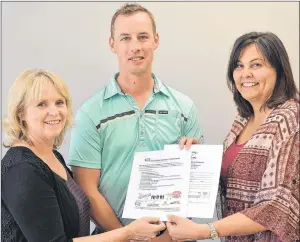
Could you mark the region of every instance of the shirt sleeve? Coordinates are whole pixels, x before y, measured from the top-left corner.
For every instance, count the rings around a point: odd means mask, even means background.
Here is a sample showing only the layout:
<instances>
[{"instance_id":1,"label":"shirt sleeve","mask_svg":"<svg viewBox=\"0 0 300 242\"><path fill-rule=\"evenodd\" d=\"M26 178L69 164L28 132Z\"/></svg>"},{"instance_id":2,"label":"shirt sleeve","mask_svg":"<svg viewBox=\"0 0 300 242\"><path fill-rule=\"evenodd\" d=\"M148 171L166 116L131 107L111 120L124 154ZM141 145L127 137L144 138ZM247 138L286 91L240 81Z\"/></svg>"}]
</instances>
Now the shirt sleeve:
<instances>
[{"instance_id":1,"label":"shirt sleeve","mask_svg":"<svg viewBox=\"0 0 300 242\"><path fill-rule=\"evenodd\" d=\"M192 137L197 139L201 142L199 143L204 143L203 133L201 127L200 128L199 115L195 105L194 103L187 118L187 121L184 127L184 136L188 137Z\"/></svg>"},{"instance_id":2,"label":"shirt sleeve","mask_svg":"<svg viewBox=\"0 0 300 242\"><path fill-rule=\"evenodd\" d=\"M68 165L89 168L101 169L101 151L100 138L99 133L96 126L92 120L81 110L79 110L76 115L75 122L71 133L70 150L69 154Z\"/></svg>"},{"instance_id":3,"label":"shirt sleeve","mask_svg":"<svg viewBox=\"0 0 300 242\"><path fill-rule=\"evenodd\" d=\"M59 205L53 188L45 175L39 168L35 168L34 166L24 162L13 166L3 175L1 184L2 192L2 201L5 205L13 217L15 221L25 237L27 241L34 242L73 242L72 238L67 238L64 231L64 227Z\"/></svg>"},{"instance_id":4,"label":"shirt sleeve","mask_svg":"<svg viewBox=\"0 0 300 242\"><path fill-rule=\"evenodd\" d=\"M299 229L299 214L300 200L299 189L300 185L299 176L299 159L299 131L293 135L282 143L275 145L271 151L268 164L265 172L262 178L260 191L259 189L253 206L240 212L254 221L262 225L277 235L281 241L290 242L298 241L300 232ZM275 182L272 187L266 188L270 183L271 176L275 178Z\"/></svg>"}]
</instances>

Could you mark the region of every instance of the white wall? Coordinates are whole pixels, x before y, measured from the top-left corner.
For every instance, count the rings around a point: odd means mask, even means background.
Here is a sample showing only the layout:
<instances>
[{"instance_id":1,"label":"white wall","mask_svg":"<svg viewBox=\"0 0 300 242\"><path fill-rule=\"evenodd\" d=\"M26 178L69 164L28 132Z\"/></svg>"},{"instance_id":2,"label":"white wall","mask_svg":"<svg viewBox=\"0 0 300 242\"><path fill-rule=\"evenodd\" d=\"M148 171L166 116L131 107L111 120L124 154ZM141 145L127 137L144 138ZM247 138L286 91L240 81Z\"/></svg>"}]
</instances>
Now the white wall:
<instances>
[{"instance_id":1,"label":"white wall","mask_svg":"<svg viewBox=\"0 0 300 242\"><path fill-rule=\"evenodd\" d=\"M192 2L188 3L172 2L149 2L142 4L154 13L161 42L157 51L153 70L165 83L179 90L194 99L199 110L206 143L213 144L221 144L230 127L236 111L232 100L232 96L227 87L225 77L230 51L236 38L249 31L271 31L278 35L284 43L289 54L296 82L299 83L299 6L297 2ZM105 85L117 70L117 59L110 51L108 45L110 22L112 16L121 3L111 2L53 2L49 3L37 2L2 2L2 116L7 113L6 100L8 90L15 78L26 68L45 68L58 74L66 80L72 94L74 111L90 96ZM70 133L68 133L61 151L67 160L68 154ZM2 157L6 150L2 148Z\"/></svg>"}]
</instances>

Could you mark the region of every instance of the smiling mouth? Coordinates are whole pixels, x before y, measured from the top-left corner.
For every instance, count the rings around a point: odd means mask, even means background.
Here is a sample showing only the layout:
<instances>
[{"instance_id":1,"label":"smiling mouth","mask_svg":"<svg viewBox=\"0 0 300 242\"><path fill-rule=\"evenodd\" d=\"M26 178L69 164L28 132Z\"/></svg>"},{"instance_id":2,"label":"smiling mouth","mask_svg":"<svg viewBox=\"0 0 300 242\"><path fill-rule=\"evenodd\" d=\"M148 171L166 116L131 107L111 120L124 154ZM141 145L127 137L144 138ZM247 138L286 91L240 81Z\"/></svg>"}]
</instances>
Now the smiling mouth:
<instances>
[{"instance_id":1,"label":"smiling mouth","mask_svg":"<svg viewBox=\"0 0 300 242\"><path fill-rule=\"evenodd\" d=\"M131 57L133 58L129 58L129 60L136 61L138 61L144 59L144 57Z\"/></svg>"},{"instance_id":2,"label":"smiling mouth","mask_svg":"<svg viewBox=\"0 0 300 242\"><path fill-rule=\"evenodd\" d=\"M256 86L260 83L256 82L244 82L246 83L242 83L241 86L244 87L251 87Z\"/></svg>"},{"instance_id":3,"label":"smiling mouth","mask_svg":"<svg viewBox=\"0 0 300 242\"><path fill-rule=\"evenodd\" d=\"M53 125L57 124L61 122L61 120L52 120L54 121L49 121L45 122L46 124Z\"/></svg>"}]
</instances>

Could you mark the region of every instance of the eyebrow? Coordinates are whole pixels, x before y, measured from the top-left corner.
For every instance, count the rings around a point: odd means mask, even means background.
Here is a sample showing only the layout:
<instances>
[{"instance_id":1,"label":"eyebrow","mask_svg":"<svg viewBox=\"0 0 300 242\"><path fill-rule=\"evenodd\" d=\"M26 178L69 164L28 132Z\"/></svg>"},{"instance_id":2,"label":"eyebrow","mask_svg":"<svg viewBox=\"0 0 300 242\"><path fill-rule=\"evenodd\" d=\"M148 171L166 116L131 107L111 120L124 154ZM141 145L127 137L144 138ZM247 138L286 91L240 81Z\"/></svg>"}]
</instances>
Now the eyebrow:
<instances>
[{"instance_id":1,"label":"eyebrow","mask_svg":"<svg viewBox=\"0 0 300 242\"><path fill-rule=\"evenodd\" d=\"M146 32L142 32L137 35L148 35L150 34Z\"/></svg>"},{"instance_id":2,"label":"eyebrow","mask_svg":"<svg viewBox=\"0 0 300 242\"><path fill-rule=\"evenodd\" d=\"M34 100L39 103L42 102L47 102L48 100L49 99L42 98L40 99ZM62 101L66 100L66 98L62 96L63 97L58 97L54 99L56 101L54 102L59 101L64 100Z\"/></svg>"},{"instance_id":3,"label":"eyebrow","mask_svg":"<svg viewBox=\"0 0 300 242\"><path fill-rule=\"evenodd\" d=\"M126 33L122 33L118 36L121 37L125 36L129 36L131 35Z\"/></svg>"},{"instance_id":4,"label":"eyebrow","mask_svg":"<svg viewBox=\"0 0 300 242\"><path fill-rule=\"evenodd\" d=\"M130 36L130 34L126 33L122 33L118 36L121 37L126 36ZM145 32L142 32L138 33L138 35L151 35L149 33Z\"/></svg>"},{"instance_id":5,"label":"eyebrow","mask_svg":"<svg viewBox=\"0 0 300 242\"><path fill-rule=\"evenodd\" d=\"M253 59L249 62L257 61L255 60L265 61L263 59L259 58L254 58L256 59ZM239 59L238 62L241 62Z\"/></svg>"}]
</instances>

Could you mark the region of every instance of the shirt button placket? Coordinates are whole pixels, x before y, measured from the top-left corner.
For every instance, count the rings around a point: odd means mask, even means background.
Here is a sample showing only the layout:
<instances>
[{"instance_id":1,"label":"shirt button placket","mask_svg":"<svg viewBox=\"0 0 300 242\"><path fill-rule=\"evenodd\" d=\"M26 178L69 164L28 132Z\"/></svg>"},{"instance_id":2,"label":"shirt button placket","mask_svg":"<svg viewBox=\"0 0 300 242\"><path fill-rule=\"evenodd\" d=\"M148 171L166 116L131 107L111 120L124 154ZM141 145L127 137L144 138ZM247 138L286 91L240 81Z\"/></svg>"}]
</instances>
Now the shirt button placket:
<instances>
[{"instance_id":1,"label":"shirt button placket","mask_svg":"<svg viewBox=\"0 0 300 242\"><path fill-rule=\"evenodd\" d=\"M139 118L139 140L140 146L145 146L145 133L143 116L143 112L141 112Z\"/></svg>"}]
</instances>

